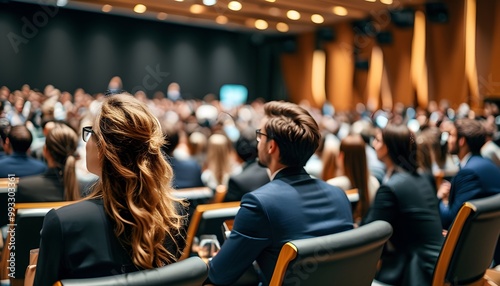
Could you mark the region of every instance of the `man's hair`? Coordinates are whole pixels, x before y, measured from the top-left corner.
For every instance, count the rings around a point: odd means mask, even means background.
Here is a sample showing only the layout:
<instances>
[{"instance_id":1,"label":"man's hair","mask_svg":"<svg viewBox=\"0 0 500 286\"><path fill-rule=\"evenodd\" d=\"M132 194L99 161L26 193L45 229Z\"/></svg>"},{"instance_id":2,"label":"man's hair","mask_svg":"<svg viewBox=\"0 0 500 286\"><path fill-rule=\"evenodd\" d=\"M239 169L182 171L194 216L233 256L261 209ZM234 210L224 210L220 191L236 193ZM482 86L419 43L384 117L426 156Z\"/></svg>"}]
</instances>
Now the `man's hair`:
<instances>
[{"instance_id":1,"label":"man's hair","mask_svg":"<svg viewBox=\"0 0 500 286\"><path fill-rule=\"evenodd\" d=\"M411 173L416 173L418 168L416 159L417 153L417 147L415 135L406 125L402 125L388 124L382 131L383 143L387 146L388 154L395 165L398 166Z\"/></svg>"},{"instance_id":2,"label":"man's hair","mask_svg":"<svg viewBox=\"0 0 500 286\"><path fill-rule=\"evenodd\" d=\"M305 109L293 103L273 101L264 104L265 113L268 118L265 128L267 136L267 140L274 139L280 150L280 163L289 166L304 166L309 159L318 147L321 136L317 122L313 118Z\"/></svg>"},{"instance_id":3,"label":"man's hair","mask_svg":"<svg viewBox=\"0 0 500 286\"><path fill-rule=\"evenodd\" d=\"M33 139L31 133L26 126L22 125L17 125L19 126L12 126L7 137L9 140L11 145L14 152L22 153L26 153L30 147Z\"/></svg>"},{"instance_id":4,"label":"man's hair","mask_svg":"<svg viewBox=\"0 0 500 286\"><path fill-rule=\"evenodd\" d=\"M454 124L457 130L457 139L464 137L471 153L474 154L479 154L482 147L486 141L486 131L483 125L479 121L472 119L465 118L457 120Z\"/></svg>"}]
</instances>

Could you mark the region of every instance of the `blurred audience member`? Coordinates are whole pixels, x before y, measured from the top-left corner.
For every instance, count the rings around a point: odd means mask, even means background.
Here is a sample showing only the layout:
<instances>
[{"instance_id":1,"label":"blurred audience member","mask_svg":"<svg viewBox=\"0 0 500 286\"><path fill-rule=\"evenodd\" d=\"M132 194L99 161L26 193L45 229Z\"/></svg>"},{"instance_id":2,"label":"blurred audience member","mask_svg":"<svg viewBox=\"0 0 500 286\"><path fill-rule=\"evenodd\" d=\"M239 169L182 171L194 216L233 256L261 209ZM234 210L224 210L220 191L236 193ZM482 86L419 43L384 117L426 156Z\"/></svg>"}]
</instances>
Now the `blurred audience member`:
<instances>
[{"instance_id":1,"label":"blurred audience member","mask_svg":"<svg viewBox=\"0 0 500 286\"><path fill-rule=\"evenodd\" d=\"M6 153L10 154L9 156L5 156L0 159L0 178L5 178L10 175L18 177L22 177L40 174L46 171L47 167L44 163L28 156L29 149L33 140L32 135L26 126L21 125L11 127L6 139L4 146Z\"/></svg>"},{"instance_id":2,"label":"blurred audience member","mask_svg":"<svg viewBox=\"0 0 500 286\"><path fill-rule=\"evenodd\" d=\"M46 159L48 167L45 173L39 175L26 177L21 180L18 185L16 197L16 202L45 202L61 201L65 200L70 201L80 199L80 193L78 183L75 172L75 163L77 156L76 152L78 141L78 136L75 131L65 124L59 123L54 123L54 125L48 133L43 150L43 154Z\"/></svg>"},{"instance_id":3,"label":"blurred audience member","mask_svg":"<svg viewBox=\"0 0 500 286\"><path fill-rule=\"evenodd\" d=\"M369 212L361 223L366 224L376 220L385 220L393 226L393 234L389 240L390 247L387 247L381 258L381 266L376 275L377 280L392 285L431 285L434 267L441 249L443 239L441 225L439 221L438 201L435 194L435 189L428 180L417 172L416 154L417 150L415 135L404 125L389 125L378 131L373 142L378 158L385 163L387 170L382 184L378 190Z\"/></svg>"}]
</instances>

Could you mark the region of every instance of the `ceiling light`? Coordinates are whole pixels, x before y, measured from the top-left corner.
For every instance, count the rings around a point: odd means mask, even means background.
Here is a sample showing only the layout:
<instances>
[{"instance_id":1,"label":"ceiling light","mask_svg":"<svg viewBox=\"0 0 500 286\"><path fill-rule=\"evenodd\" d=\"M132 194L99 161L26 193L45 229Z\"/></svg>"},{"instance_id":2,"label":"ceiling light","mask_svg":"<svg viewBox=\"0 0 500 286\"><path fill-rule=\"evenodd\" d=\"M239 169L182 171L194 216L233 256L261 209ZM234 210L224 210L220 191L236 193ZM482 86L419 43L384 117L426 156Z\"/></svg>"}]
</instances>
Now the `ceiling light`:
<instances>
[{"instance_id":1,"label":"ceiling light","mask_svg":"<svg viewBox=\"0 0 500 286\"><path fill-rule=\"evenodd\" d=\"M270 2L274 3L276 0L265 0L266 2Z\"/></svg>"},{"instance_id":2,"label":"ceiling light","mask_svg":"<svg viewBox=\"0 0 500 286\"><path fill-rule=\"evenodd\" d=\"M281 11L280 9L276 7L273 7L269 9L269 14L273 16L277 17L281 15Z\"/></svg>"},{"instance_id":3,"label":"ceiling light","mask_svg":"<svg viewBox=\"0 0 500 286\"><path fill-rule=\"evenodd\" d=\"M323 16L322 16L318 14L314 14L311 16L311 20L313 23L320 24L324 22L324 20Z\"/></svg>"},{"instance_id":4,"label":"ceiling light","mask_svg":"<svg viewBox=\"0 0 500 286\"><path fill-rule=\"evenodd\" d=\"M238 11L242 9L242 4L240 2L236 1L232 1L228 3L228 7L229 9L234 11Z\"/></svg>"},{"instance_id":5,"label":"ceiling light","mask_svg":"<svg viewBox=\"0 0 500 286\"><path fill-rule=\"evenodd\" d=\"M108 4L104 4L106 5L103 5L102 10L103 12L107 12L106 13L111 11L112 10L112 6Z\"/></svg>"},{"instance_id":6,"label":"ceiling light","mask_svg":"<svg viewBox=\"0 0 500 286\"><path fill-rule=\"evenodd\" d=\"M347 9L345 7L341 6L336 6L334 7L333 8L333 13L339 16L346 16L348 13Z\"/></svg>"},{"instance_id":7,"label":"ceiling light","mask_svg":"<svg viewBox=\"0 0 500 286\"><path fill-rule=\"evenodd\" d=\"M223 15L218 15L220 16L217 16L215 20L217 22L215 23L222 24L226 24L228 22L228 18L227 17Z\"/></svg>"},{"instance_id":8,"label":"ceiling light","mask_svg":"<svg viewBox=\"0 0 500 286\"><path fill-rule=\"evenodd\" d=\"M217 2L217 0L203 0L203 4L207 6L212 6L216 4Z\"/></svg>"},{"instance_id":9,"label":"ceiling light","mask_svg":"<svg viewBox=\"0 0 500 286\"><path fill-rule=\"evenodd\" d=\"M268 28L268 24L265 20L259 19L255 21L255 27L260 30L264 30Z\"/></svg>"},{"instance_id":10,"label":"ceiling light","mask_svg":"<svg viewBox=\"0 0 500 286\"><path fill-rule=\"evenodd\" d=\"M167 18L168 14L163 12L159 12L161 13L158 13L157 18L159 20L165 20Z\"/></svg>"},{"instance_id":11,"label":"ceiling light","mask_svg":"<svg viewBox=\"0 0 500 286\"><path fill-rule=\"evenodd\" d=\"M190 12L194 14L199 14L203 13L203 12L205 9L205 7L199 4L194 4L190 6Z\"/></svg>"},{"instance_id":12,"label":"ceiling light","mask_svg":"<svg viewBox=\"0 0 500 286\"><path fill-rule=\"evenodd\" d=\"M278 22L280 23L277 23L276 28L278 31L282 32L286 32L290 29L289 28L288 24L282 22Z\"/></svg>"},{"instance_id":13,"label":"ceiling light","mask_svg":"<svg viewBox=\"0 0 500 286\"><path fill-rule=\"evenodd\" d=\"M137 4L134 8L134 10L133 8L134 12L139 13L139 14L144 13L147 9L145 5L141 4Z\"/></svg>"},{"instance_id":14,"label":"ceiling light","mask_svg":"<svg viewBox=\"0 0 500 286\"><path fill-rule=\"evenodd\" d=\"M376 0L364 0L367 2L376 2Z\"/></svg>"},{"instance_id":15,"label":"ceiling light","mask_svg":"<svg viewBox=\"0 0 500 286\"><path fill-rule=\"evenodd\" d=\"M183 2L185 0L174 0L177 2Z\"/></svg>"},{"instance_id":16,"label":"ceiling light","mask_svg":"<svg viewBox=\"0 0 500 286\"><path fill-rule=\"evenodd\" d=\"M301 16L299 12L295 10L289 10L287 13L287 17L292 20L299 20Z\"/></svg>"},{"instance_id":17,"label":"ceiling light","mask_svg":"<svg viewBox=\"0 0 500 286\"><path fill-rule=\"evenodd\" d=\"M381 2L381 3L389 5L393 4L393 0L380 0Z\"/></svg>"}]
</instances>

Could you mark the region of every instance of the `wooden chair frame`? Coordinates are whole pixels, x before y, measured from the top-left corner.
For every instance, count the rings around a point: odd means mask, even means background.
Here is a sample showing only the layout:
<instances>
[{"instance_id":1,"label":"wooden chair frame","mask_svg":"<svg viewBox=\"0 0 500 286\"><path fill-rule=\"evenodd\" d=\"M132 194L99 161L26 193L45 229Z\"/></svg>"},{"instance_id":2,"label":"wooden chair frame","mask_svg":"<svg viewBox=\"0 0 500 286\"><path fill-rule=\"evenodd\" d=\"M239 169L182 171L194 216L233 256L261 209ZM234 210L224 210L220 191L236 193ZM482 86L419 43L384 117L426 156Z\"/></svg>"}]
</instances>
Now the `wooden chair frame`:
<instances>
[{"instance_id":1,"label":"wooden chair frame","mask_svg":"<svg viewBox=\"0 0 500 286\"><path fill-rule=\"evenodd\" d=\"M192 245L200 224L202 217L203 213L207 211L220 209L240 207L240 202L238 201L236 202L229 202L210 204L198 205L196 209L191 218L187 232L186 246L185 247L182 255L180 260L188 258L191 252ZM222 233L222 227L221 230Z\"/></svg>"}]
</instances>

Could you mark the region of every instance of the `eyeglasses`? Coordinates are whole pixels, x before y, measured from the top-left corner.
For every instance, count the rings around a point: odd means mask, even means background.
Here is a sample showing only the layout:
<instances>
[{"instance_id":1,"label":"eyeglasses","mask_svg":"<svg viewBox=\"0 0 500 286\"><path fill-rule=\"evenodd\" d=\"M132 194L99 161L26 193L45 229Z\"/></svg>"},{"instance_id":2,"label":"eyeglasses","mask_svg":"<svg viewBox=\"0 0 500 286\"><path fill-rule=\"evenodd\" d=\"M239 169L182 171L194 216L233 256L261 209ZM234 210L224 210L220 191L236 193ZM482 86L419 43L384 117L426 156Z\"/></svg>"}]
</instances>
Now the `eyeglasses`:
<instances>
[{"instance_id":1,"label":"eyeglasses","mask_svg":"<svg viewBox=\"0 0 500 286\"><path fill-rule=\"evenodd\" d=\"M256 138L257 142L260 142L261 140L261 136L265 136L268 137L268 135L264 133L261 132L261 129L257 129L256 132Z\"/></svg>"},{"instance_id":2,"label":"eyeglasses","mask_svg":"<svg viewBox=\"0 0 500 286\"><path fill-rule=\"evenodd\" d=\"M89 142L87 141L91 138L89 137L95 132L93 131L91 126L86 126L88 127L83 127L82 130L82 138L84 142Z\"/></svg>"}]
</instances>

